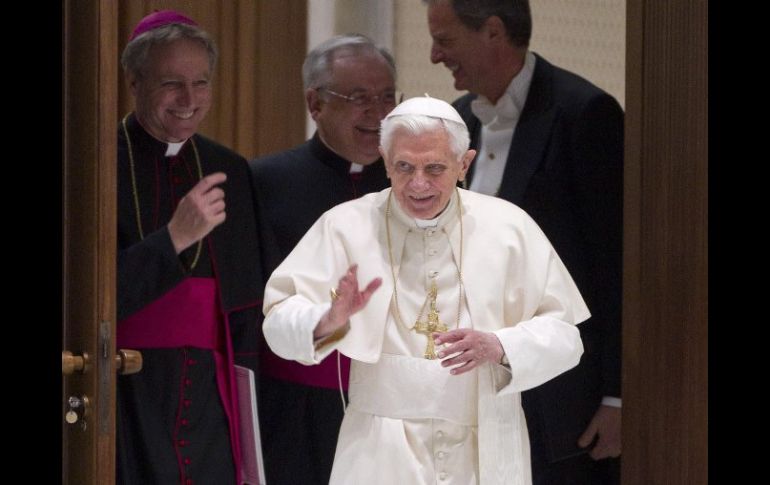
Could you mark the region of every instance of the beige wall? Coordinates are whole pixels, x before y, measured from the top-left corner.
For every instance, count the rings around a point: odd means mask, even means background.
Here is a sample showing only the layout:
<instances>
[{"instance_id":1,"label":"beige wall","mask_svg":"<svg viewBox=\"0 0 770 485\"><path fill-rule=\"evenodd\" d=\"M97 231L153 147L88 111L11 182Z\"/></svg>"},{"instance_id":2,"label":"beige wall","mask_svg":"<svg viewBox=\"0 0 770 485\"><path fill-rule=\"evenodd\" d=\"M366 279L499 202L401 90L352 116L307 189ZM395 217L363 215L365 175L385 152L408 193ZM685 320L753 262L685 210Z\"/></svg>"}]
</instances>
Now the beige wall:
<instances>
[{"instance_id":1,"label":"beige wall","mask_svg":"<svg viewBox=\"0 0 770 485\"><path fill-rule=\"evenodd\" d=\"M406 98L428 94L433 97L451 101L460 94L453 87L452 77L448 70L442 65L434 65L430 63L430 56L431 40L428 30L426 8L420 0L394 0L394 35L393 52L396 60L399 79L398 84L400 90L404 92Z\"/></svg>"},{"instance_id":2,"label":"beige wall","mask_svg":"<svg viewBox=\"0 0 770 485\"><path fill-rule=\"evenodd\" d=\"M531 0L533 19L533 36L529 47L553 63L583 76L610 93L624 106L625 100L625 0ZM426 93L450 101L462 94L453 88L452 78L448 70L441 65L431 65L429 59L431 42L427 27L426 8L420 0L394 0L394 32L393 49L399 72L399 87L409 97Z\"/></svg>"},{"instance_id":3,"label":"beige wall","mask_svg":"<svg viewBox=\"0 0 770 485\"><path fill-rule=\"evenodd\" d=\"M530 48L542 55L552 63L581 75L613 95L625 107L625 52L626 0L532 0L533 34Z\"/></svg>"}]
</instances>

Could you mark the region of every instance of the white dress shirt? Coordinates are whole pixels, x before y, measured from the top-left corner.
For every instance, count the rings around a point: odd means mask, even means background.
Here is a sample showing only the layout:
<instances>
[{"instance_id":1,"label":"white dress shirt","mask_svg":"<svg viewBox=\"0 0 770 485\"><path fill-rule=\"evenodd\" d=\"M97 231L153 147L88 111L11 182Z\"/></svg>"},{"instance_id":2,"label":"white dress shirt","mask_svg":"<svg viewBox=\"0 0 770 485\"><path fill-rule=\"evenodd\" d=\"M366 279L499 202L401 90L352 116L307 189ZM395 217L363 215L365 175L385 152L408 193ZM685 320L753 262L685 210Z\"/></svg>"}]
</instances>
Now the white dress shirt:
<instances>
[{"instance_id":1,"label":"white dress shirt","mask_svg":"<svg viewBox=\"0 0 770 485\"><path fill-rule=\"evenodd\" d=\"M471 104L471 109L474 114L482 123L482 127L479 145L479 151L477 155L470 190L490 195L497 195L500 187L514 132L525 103L531 83L536 61L535 55L528 51L522 69L511 81L502 97L493 105L486 97L479 95Z\"/></svg>"}]
</instances>

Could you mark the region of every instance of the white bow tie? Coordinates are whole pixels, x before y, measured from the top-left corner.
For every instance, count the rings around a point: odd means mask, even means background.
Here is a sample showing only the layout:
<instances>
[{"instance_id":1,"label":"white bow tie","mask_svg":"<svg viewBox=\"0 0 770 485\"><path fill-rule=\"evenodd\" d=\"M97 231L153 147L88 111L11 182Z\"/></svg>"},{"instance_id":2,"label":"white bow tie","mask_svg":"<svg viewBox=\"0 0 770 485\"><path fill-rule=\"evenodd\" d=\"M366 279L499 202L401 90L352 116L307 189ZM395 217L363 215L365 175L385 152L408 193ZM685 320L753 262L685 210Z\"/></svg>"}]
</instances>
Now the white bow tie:
<instances>
[{"instance_id":1,"label":"white bow tie","mask_svg":"<svg viewBox=\"0 0 770 485\"><path fill-rule=\"evenodd\" d=\"M510 95L506 92L498 101L494 106L484 97L479 96L471 102L471 110L476 117L488 128L492 130L510 128L515 120L519 118L519 111Z\"/></svg>"}]
</instances>

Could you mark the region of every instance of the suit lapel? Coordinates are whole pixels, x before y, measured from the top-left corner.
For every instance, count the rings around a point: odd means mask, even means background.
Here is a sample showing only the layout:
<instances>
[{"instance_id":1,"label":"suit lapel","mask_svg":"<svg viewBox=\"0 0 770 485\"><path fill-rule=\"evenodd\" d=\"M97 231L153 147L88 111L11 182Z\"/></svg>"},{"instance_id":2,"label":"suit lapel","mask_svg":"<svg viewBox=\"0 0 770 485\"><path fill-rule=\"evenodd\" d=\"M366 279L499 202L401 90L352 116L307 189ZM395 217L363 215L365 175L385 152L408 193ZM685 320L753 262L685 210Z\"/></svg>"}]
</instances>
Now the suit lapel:
<instances>
[{"instance_id":1,"label":"suit lapel","mask_svg":"<svg viewBox=\"0 0 770 485\"><path fill-rule=\"evenodd\" d=\"M542 58L537 55L537 61L526 102L520 119L516 127L502 179L501 188L498 196L519 205L523 198L530 180L543 159L549 138L558 113L552 99L552 66Z\"/></svg>"}]
</instances>

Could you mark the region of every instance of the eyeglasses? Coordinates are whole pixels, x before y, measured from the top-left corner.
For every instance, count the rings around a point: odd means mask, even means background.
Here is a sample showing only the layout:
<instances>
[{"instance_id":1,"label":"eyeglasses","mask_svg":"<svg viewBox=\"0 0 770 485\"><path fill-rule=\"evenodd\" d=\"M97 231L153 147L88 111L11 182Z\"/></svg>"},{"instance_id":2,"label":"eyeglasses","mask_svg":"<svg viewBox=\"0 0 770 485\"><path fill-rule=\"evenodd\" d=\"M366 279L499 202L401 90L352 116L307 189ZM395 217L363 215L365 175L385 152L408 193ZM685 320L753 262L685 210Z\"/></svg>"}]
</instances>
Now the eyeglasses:
<instances>
[{"instance_id":1,"label":"eyeglasses","mask_svg":"<svg viewBox=\"0 0 770 485\"><path fill-rule=\"evenodd\" d=\"M378 95L372 96L365 93L360 93L349 96L341 94L327 88L322 87L317 90L322 90L332 95L342 99L358 107L367 107L373 105L377 100L381 105L394 106L400 103L403 99L403 93L399 93L395 91L387 91ZM398 98L398 103L396 101Z\"/></svg>"}]
</instances>

